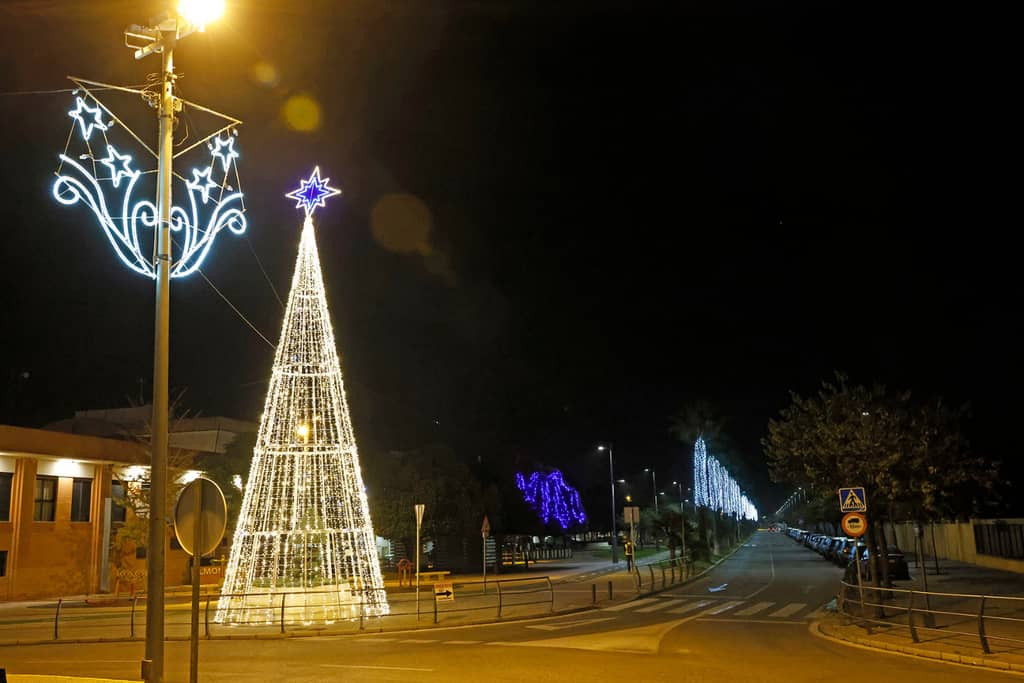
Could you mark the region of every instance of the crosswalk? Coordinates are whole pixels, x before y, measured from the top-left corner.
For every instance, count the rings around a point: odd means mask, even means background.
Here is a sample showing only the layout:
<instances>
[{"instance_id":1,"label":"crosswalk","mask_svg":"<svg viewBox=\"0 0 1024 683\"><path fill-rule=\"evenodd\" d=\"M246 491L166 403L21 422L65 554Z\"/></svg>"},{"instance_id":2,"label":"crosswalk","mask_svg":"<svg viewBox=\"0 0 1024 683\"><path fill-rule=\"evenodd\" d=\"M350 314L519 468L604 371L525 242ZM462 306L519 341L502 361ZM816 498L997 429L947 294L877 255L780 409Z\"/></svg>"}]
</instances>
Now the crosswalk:
<instances>
[{"instance_id":1,"label":"crosswalk","mask_svg":"<svg viewBox=\"0 0 1024 683\"><path fill-rule=\"evenodd\" d=\"M660 613L678 615L698 615L702 618L728 617L749 618L753 620L799 620L810 621L823 615L823 608L800 602L751 601L740 599L686 599L663 597L648 597L604 607L602 611L613 612L628 612L641 614Z\"/></svg>"}]
</instances>

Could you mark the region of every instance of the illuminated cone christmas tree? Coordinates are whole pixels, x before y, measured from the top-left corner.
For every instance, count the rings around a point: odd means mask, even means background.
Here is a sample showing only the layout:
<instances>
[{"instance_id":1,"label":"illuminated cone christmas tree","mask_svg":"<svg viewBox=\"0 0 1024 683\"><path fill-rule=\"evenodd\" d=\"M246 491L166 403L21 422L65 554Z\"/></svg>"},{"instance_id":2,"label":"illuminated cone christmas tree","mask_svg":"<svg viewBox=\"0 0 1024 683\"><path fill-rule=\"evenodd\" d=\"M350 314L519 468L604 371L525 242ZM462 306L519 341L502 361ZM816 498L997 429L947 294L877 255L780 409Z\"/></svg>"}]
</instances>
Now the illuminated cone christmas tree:
<instances>
[{"instance_id":1,"label":"illuminated cone christmas tree","mask_svg":"<svg viewBox=\"0 0 1024 683\"><path fill-rule=\"evenodd\" d=\"M360 470L359 461L326 299L311 214L328 197L338 193L316 171L291 196L307 211L297 261L262 418L216 616L217 622L238 624L275 622L280 619L282 593L285 601L285 621L317 624L389 612L377 556L375 539Z\"/></svg>"}]
</instances>

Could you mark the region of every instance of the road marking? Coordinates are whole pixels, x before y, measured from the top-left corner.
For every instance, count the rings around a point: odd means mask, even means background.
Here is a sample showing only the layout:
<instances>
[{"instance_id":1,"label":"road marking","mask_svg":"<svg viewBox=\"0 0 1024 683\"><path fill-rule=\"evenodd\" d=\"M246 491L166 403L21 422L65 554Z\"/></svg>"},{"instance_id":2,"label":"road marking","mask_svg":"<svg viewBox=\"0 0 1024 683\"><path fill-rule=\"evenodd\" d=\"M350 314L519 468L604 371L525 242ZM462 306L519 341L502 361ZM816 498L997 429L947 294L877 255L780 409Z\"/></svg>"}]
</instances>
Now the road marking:
<instances>
[{"instance_id":1,"label":"road marking","mask_svg":"<svg viewBox=\"0 0 1024 683\"><path fill-rule=\"evenodd\" d=\"M429 672L435 671L431 668L403 667L391 666L358 665L337 664L322 664L319 666L326 668L357 669L400 671Z\"/></svg>"},{"instance_id":2,"label":"road marking","mask_svg":"<svg viewBox=\"0 0 1024 683\"><path fill-rule=\"evenodd\" d=\"M775 625L779 624L804 625L808 622L802 620L798 621L777 619L776 620L756 619L746 619L718 617L714 618L702 618L697 621L706 622L741 623L746 624L758 624Z\"/></svg>"},{"instance_id":3,"label":"road marking","mask_svg":"<svg viewBox=\"0 0 1024 683\"><path fill-rule=\"evenodd\" d=\"M748 600L753 598L766 589L771 586L775 579L774 553L770 552L769 554L770 560L771 572L769 581L765 585L744 597Z\"/></svg>"},{"instance_id":4,"label":"road marking","mask_svg":"<svg viewBox=\"0 0 1024 683\"><path fill-rule=\"evenodd\" d=\"M448 641L444 641L443 644L454 645L474 645L482 643L484 641L474 640L452 640Z\"/></svg>"},{"instance_id":5,"label":"road marking","mask_svg":"<svg viewBox=\"0 0 1024 683\"><path fill-rule=\"evenodd\" d=\"M646 598L644 599L635 600L609 607L603 608L603 611L620 611L628 609L632 609L639 606L657 602L660 598Z\"/></svg>"},{"instance_id":6,"label":"road marking","mask_svg":"<svg viewBox=\"0 0 1024 683\"><path fill-rule=\"evenodd\" d=\"M439 642L438 640L434 639L404 639L397 642L404 643L427 644L431 644Z\"/></svg>"},{"instance_id":7,"label":"road marking","mask_svg":"<svg viewBox=\"0 0 1024 683\"><path fill-rule=\"evenodd\" d=\"M753 605L735 613L735 616L752 616L776 604L773 602L759 602Z\"/></svg>"},{"instance_id":8,"label":"road marking","mask_svg":"<svg viewBox=\"0 0 1024 683\"><path fill-rule=\"evenodd\" d=\"M668 608L677 606L684 603L685 600L678 599L676 600L661 600L659 604L654 605L635 610L638 613L650 613Z\"/></svg>"},{"instance_id":9,"label":"road marking","mask_svg":"<svg viewBox=\"0 0 1024 683\"><path fill-rule=\"evenodd\" d=\"M791 616L806 607L806 603L790 603L784 607L766 616L773 617L783 618Z\"/></svg>"},{"instance_id":10,"label":"road marking","mask_svg":"<svg viewBox=\"0 0 1024 683\"><path fill-rule=\"evenodd\" d=\"M669 610L669 613L676 614L684 614L691 611L702 608L715 603L713 600L702 600L679 608Z\"/></svg>"},{"instance_id":11,"label":"road marking","mask_svg":"<svg viewBox=\"0 0 1024 683\"><path fill-rule=\"evenodd\" d=\"M580 619L568 622L561 622L557 624L548 624L528 625L524 628L549 631L555 631L595 623L614 620L614 617L601 617L599 618Z\"/></svg>"},{"instance_id":12,"label":"road marking","mask_svg":"<svg viewBox=\"0 0 1024 683\"><path fill-rule=\"evenodd\" d=\"M712 615L716 615L721 614L738 606L744 603L743 601L731 601L711 610L706 611L705 614Z\"/></svg>"}]
</instances>

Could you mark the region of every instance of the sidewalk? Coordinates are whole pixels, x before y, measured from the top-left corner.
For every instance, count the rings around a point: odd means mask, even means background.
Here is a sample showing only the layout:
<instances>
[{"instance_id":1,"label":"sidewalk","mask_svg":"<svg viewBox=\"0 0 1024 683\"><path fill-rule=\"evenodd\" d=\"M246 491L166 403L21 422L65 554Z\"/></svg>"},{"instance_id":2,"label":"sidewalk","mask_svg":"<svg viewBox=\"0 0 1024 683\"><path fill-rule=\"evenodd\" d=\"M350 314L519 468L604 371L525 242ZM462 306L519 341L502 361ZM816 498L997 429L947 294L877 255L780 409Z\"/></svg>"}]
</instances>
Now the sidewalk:
<instances>
[{"instance_id":1,"label":"sidewalk","mask_svg":"<svg viewBox=\"0 0 1024 683\"><path fill-rule=\"evenodd\" d=\"M933 559L927 559L926 564L928 592L946 594L929 596L928 607L935 613L930 620L922 610L926 607L923 595L914 594L914 625L917 637L915 641L907 615L908 593L894 592L891 601L887 600L884 620L867 622L857 618L859 607L855 591L848 596L847 613L854 615L834 614L818 623L817 628L821 635L862 646L921 657L1001 670L1024 672L1024 575L947 560L939 560L940 573L936 574ZM893 588L916 591L923 590L921 572L911 559L911 581L896 582ZM990 654L985 653L982 646L982 635L987 641ZM874 610L868 606L865 615L874 617ZM866 592L865 601L877 602ZM978 617L983 610L984 622ZM987 596L983 601L977 596Z\"/></svg>"}]
</instances>

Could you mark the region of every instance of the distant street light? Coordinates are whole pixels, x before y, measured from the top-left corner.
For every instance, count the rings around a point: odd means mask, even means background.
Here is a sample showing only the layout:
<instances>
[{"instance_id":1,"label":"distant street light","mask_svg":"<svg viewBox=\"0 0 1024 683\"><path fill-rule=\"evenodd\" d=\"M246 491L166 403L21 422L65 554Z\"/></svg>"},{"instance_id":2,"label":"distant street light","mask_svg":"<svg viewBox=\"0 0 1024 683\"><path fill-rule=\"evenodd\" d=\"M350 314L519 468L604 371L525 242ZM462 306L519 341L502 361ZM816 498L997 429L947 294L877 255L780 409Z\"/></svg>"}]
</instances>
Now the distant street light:
<instances>
[{"instance_id":1,"label":"distant street light","mask_svg":"<svg viewBox=\"0 0 1024 683\"><path fill-rule=\"evenodd\" d=\"M686 526L684 501L682 489L682 483L677 481L673 481L673 484L677 485L678 489L681 520L681 554L683 558L685 558L686 548Z\"/></svg>"},{"instance_id":2,"label":"distant street light","mask_svg":"<svg viewBox=\"0 0 1024 683\"><path fill-rule=\"evenodd\" d=\"M646 467L643 471L651 473L652 481L652 487L654 494L654 510L657 515L658 509L657 490L655 470Z\"/></svg>"},{"instance_id":3,"label":"distant street light","mask_svg":"<svg viewBox=\"0 0 1024 683\"><path fill-rule=\"evenodd\" d=\"M598 445L596 450L601 451L607 450L608 454L609 470L611 494L611 547L612 561L613 565L618 563L617 550L616 508L615 484L612 443L606 445ZM627 495L627 501L629 500Z\"/></svg>"}]
</instances>

